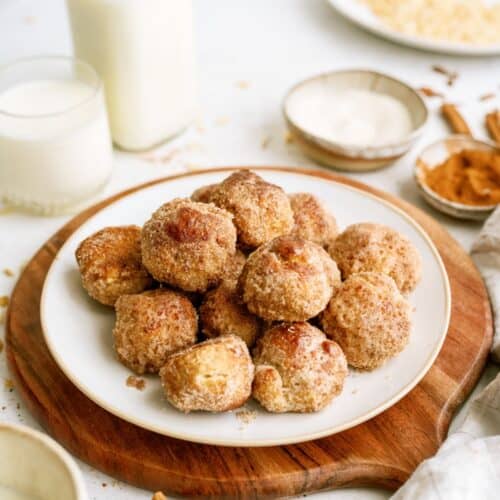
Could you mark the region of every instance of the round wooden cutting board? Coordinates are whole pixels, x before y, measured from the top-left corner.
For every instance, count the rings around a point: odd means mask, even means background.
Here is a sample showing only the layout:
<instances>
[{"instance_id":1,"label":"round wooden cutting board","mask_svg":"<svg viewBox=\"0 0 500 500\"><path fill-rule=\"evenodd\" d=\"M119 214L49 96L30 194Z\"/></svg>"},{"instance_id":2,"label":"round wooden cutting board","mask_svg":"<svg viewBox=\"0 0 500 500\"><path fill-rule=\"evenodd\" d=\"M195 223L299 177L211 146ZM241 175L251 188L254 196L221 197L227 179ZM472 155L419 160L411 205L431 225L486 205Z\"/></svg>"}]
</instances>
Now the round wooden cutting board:
<instances>
[{"instance_id":1,"label":"round wooden cutting board","mask_svg":"<svg viewBox=\"0 0 500 500\"><path fill-rule=\"evenodd\" d=\"M141 487L189 497L236 498L255 498L285 496L351 485L372 485L395 489L403 483L421 461L435 453L445 436L453 413L475 385L485 364L492 338L491 312L486 290L478 272L469 257L438 223L418 209L396 198L354 181L323 171L300 170L300 172L354 186L393 203L413 217L427 232L440 252L449 276L452 295L451 321L446 340L437 360L422 381L401 401L380 415L352 429L312 442L278 447L256 448L233 448L196 444L159 435L130 424L107 412L85 396L65 377L52 358L44 341L40 321L40 298L45 276L59 249L70 235L91 216L115 200L144 187L140 186L106 200L77 216L53 236L38 252L24 270L12 295L7 320L6 346L8 361L16 386L30 410L49 433L75 455L107 474ZM279 168L296 173L297 169Z\"/></svg>"}]
</instances>

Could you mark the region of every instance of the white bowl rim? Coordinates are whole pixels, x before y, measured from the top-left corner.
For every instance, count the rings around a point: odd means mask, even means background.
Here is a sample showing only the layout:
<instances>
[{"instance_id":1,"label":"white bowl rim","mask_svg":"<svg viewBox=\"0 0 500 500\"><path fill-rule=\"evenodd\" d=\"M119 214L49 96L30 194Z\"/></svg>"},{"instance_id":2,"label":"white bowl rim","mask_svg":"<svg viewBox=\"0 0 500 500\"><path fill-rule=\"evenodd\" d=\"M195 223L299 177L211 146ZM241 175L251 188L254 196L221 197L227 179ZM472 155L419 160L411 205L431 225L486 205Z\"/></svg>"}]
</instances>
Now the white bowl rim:
<instances>
[{"instance_id":1,"label":"white bowl rim","mask_svg":"<svg viewBox=\"0 0 500 500\"><path fill-rule=\"evenodd\" d=\"M429 196L440 203L456 210L465 212L476 213L490 212L496 208L499 204L483 205L468 205L446 199L428 187L423 181L421 177L422 172L420 162L423 163L422 156L430 149L451 140L453 141L457 141L465 139L487 147L491 149L500 149L492 143L474 138L464 134L452 134L443 139L440 139L426 146L417 157L414 167L414 178L418 186ZM471 148L463 148L467 150Z\"/></svg>"},{"instance_id":2,"label":"white bowl rim","mask_svg":"<svg viewBox=\"0 0 500 500\"><path fill-rule=\"evenodd\" d=\"M422 96L409 84L389 74L366 68L347 68L320 73L302 80L293 85L286 93L282 103L282 112L286 122L290 124L303 135L316 142L321 140L321 144L328 144L331 149L341 150L348 156L364 155L368 152L375 153L397 148L403 148L419 137L427 124L429 119L429 109ZM349 74L371 74L391 81L407 89L416 97L424 112L424 118L421 124L413 129L409 134L399 141L394 143L389 143L378 146L361 146L351 145L334 141L325 137L317 135L306 130L295 122L289 115L287 108L289 99L298 89L315 81L339 75L347 75ZM346 154L347 149L354 152L354 154Z\"/></svg>"},{"instance_id":3,"label":"white bowl rim","mask_svg":"<svg viewBox=\"0 0 500 500\"><path fill-rule=\"evenodd\" d=\"M26 437L52 452L55 457L59 459L68 472L72 482L76 496L76 500L87 500L87 496L86 489L82 474L78 466L69 453L58 443L54 439L47 435L26 425L3 422L0 422L0 431L6 431L19 436Z\"/></svg>"}]
</instances>

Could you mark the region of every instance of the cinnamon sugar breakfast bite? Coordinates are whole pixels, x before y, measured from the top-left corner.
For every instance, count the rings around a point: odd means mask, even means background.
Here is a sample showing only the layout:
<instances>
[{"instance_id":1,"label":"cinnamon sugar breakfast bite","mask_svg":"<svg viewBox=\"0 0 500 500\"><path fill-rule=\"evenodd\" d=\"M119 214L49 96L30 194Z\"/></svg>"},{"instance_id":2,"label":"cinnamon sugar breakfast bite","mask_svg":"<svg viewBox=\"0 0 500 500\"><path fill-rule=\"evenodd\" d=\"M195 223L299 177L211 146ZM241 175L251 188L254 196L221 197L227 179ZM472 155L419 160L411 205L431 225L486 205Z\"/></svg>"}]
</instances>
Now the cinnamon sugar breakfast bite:
<instances>
[{"instance_id":1,"label":"cinnamon sugar breakfast bite","mask_svg":"<svg viewBox=\"0 0 500 500\"><path fill-rule=\"evenodd\" d=\"M137 294L120 296L116 304L116 322L113 330L114 346L119 360L126 366L138 374L151 373L157 373L164 364L169 355L181 349L191 346L196 342L198 326L198 320L196 310L184 294L166 289L159 289Z\"/></svg>"},{"instance_id":2,"label":"cinnamon sugar breakfast bite","mask_svg":"<svg viewBox=\"0 0 500 500\"><path fill-rule=\"evenodd\" d=\"M105 305L113 306L118 298L122 295L127 294L139 293L153 286L153 280L144 267L141 258L141 229L134 225L104 228L83 240L76 250L75 255L81 275L82 285L92 298Z\"/></svg>"},{"instance_id":3,"label":"cinnamon sugar breakfast bite","mask_svg":"<svg viewBox=\"0 0 500 500\"><path fill-rule=\"evenodd\" d=\"M145 224L141 232L142 256L144 265L156 280L189 292L203 292L209 288L218 284L224 276L226 267L236 251L236 231L230 213L211 204L195 202L188 199L175 199L159 207Z\"/></svg>"},{"instance_id":4,"label":"cinnamon sugar breakfast bite","mask_svg":"<svg viewBox=\"0 0 500 500\"><path fill-rule=\"evenodd\" d=\"M393 279L385 274L377 272L365 272L349 276L339 287L320 318L323 331L340 345L350 365L361 370L372 370L384 364L387 360L401 352L408 343L411 329L411 307L399 290Z\"/></svg>"},{"instance_id":5,"label":"cinnamon sugar breakfast bite","mask_svg":"<svg viewBox=\"0 0 500 500\"><path fill-rule=\"evenodd\" d=\"M260 247L249 256L239 279L239 287L244 301L251 312L266 320L275 321L304 321L317 315L325 308L332 295L334 287L340 283L340 274L335 263L323 248L311 242L290 236L281 236Z\"/></svg>"},{"instance_id":6,"label":"cinnamon sugar breakfast bite","mask_svg":"<svg viewBox=\"0 0 500 500\"><path fill-rule=\"evenodd\" d=\"M291 232L294 222L293 213L287 196L282 188L264 181L259 175L247 170L242 170L234 173L219 184L210 195L210 202L232 213L234 217L233 221L237 229L238 235L238 241L242 246L250 249L258 247L276 237Z\"/></svg>"},{"instance_id":7,"label":"cinnamon sugar breakfast bite","mask_svg":"<svg viewBox=\"0 0 500 500\"><path fill-rule=\"evenodd\" d=\"M207 293L199 310L201 327L201 331L206 337L211 338L227 334L234 334L244 340L248 347L252 347L261 330L262 322L258 317L249 312L236 290L236 284L225 282L215 289Z\"/></svg>"},{"instance_id":8,"label":"cinnamon sugar breakfast bite","mask_svg":"<svg viewBox=\"0 0 500 500\"><path fill-rule=\"evenodd\" d=\"M197 411L223 412L237 408L243 405L250 396L252 382L254 374L254 366L247 347L244 341L235 335L225 335L199 343L169 356L160 373L161 381L167 400L178 409L184 412Z\"/></svg>"},{"instance_id":9,"label":"cinnamon sugar breakfast bite","mask_svg":"<svg viewBox=\"0 0 500 500\"><path fill-rule=\"evenodd\" d=\"M324 247L333 242L338 233L338 229L335 217L328 212L318 198L309 193L295 193L288 195L294 216L294 226L290 235L310 241Z\"/></svg>"},{"instance_id":10,"label":"cinnamon sugar breakfast bite","mask_svg":"<svg viewBox=\"0 0 500 500\"><path fill-rule=\"evenodd\" d=\"M358 223L350 226L335 239L328 249L331 256L337 264L344 280L355 273L374 271L386 274L394 280L402 293L407 294L415 288L421 277L422 268L421 257L414 245L403 235L391 228L381 224L369 223Z\"/></svg>"},{"instance_id":11,"label":"cinnamon sugar breakfast bite","mask_svg":"<svg viewBox=\"0 0 500 500\"><path fill-rule=\"evenodd\" d=\"M322 409L341 393L347 372L347 363L341 348L334 342L328 339L322 331L307 323L283 323L268 330L259 340L254 354L255 374L253 385L253 396L268 411L277 413L288 412L314 412Z\"/></svg>"}]
</instances>

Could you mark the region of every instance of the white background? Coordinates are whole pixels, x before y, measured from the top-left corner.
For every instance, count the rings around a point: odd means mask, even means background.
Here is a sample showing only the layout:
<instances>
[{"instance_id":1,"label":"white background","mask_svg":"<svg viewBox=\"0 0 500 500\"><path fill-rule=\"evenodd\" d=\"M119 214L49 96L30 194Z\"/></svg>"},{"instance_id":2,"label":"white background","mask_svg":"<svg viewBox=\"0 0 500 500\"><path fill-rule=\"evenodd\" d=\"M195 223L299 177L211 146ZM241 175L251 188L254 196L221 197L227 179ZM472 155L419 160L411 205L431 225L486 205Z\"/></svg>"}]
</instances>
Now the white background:
<instances>
[{"instance_id":1,"label":"white background","mask_svg":"<svg viewBox=\"0 0 500 500\"><path fill-rule=\"evenodd\" d=\"M416 86L425 85L444 92L452 100L460 104L474 131L479 136L486 134L482 124L484 113L498 105L498 100L480 101L479 95L500 91L500 68L498 58L463 58L435 55L397 46L366 33L337 16L324 0L212 0L197 0L195 4L195 15L200 96L199 119L188 132L152 155L161 160L152 162L150 157L117 153L113 178L106 195L143 181L190 169L221 165L313 165L292 146L284 141L284 127L280 108L285 91L300 79L332 69L351 67L366 67L388 72ZM0 64L25 56L40 54L71 54L71 48L68 25L63 0L0 0ZM445 135L448 130L434 111L429 125L423 138L413 151L395 165L379 172L354 175L357 179L397 195L421 207L442 222L467 250L479 229L479 224L455 221L439 214L422 203L413 182L412 171L415 155L424 145ZM43 218L13 213L1 213L0 218L0 269L11 268L18 275L20 269L42 243L66 221L67 217ZM143 500L151 498L151 494L119 483L81 463L91 499ZM9 378L3 352L0 356L0 420L37 426L14 391L10 392L2 383ZM364 489L342 491L311 496L315 498L361 498L386 498L387 492ZM432 64L440 64L459 72L460 76L453 88L447 87L443 76L431 71ZM17 277L10 278L0 273L0 295L10 294ZM428 100L433 111L439 104L439 100ZM0 339L3 339L3 326L0 326ZM491 378L492 369L483 379ZM267 148L262 147L262 141L268 142Z\"/></svg>"}]
</instances>

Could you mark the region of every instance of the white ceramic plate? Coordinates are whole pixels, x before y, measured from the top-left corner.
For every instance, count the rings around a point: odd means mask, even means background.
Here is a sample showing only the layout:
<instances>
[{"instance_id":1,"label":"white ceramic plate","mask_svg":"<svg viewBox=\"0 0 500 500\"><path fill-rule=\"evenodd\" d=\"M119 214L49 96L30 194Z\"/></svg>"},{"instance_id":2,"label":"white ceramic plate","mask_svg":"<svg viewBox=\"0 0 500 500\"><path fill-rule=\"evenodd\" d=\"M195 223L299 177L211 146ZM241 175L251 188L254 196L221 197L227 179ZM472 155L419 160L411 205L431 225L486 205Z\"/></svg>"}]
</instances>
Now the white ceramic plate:
<instances>
[{"instance_id":1,"label":"white ceramic plate","mask_svg":"<svg viewBox=\"0 0 500 500\"><path fill-rule=\"evenodd\" d=\"M358 0L328 0L331 6L336 9L339 13L352 22L373 33L384 38L391 40L397 43L433 52L470 56L479 56L500 54L500 44L477 45L436 40L420 37L407 35L397 31L385 25L368 7Z\"/></svg>"},{"instance_id":2,"label":"white ceramic plate","mask_svg":"<svg viewBox=\"0 0 500 500\"><path fill-rule=\"evenodd\" d=\"M417 247L423 258L423 279L409 300L415 308L413 328L409 344L403 353L372 373L350 373L341 396L323 411L313 414L271 414L264 411L254 402L247 403L247 408L258 410L257 417L245 425L236 416L237 411L223 414L193 413L186 415L172 408L163 397L158 377L148 376L145 390L141 392L126 386L126 379L132 373L116 360L112 345L113 312L91 300L81 286L73 253L81 240L105 226L135 223L141 226L159 205L175 197L188 197L197 187L221 181L229 172L207 172L165 181L131 194L108 206L88 220L69 238L56 257L46 279L42 297L41 315L46 341L56 361L71 381L96 403L119 417L152 431L190 441L233 446L265 446L306 441L344 430L370 419L395 403L411 390L423 377L437 356L446 335L450 312L450 296L448 279L437 251L422 229L399 209L364 192L310 175L276 170L267 170L260 173L266 180L280 185L288 192L307 191L316 194L336 216L341 228L359 221L372 221L384 223L405 234Z\"/></svg>"}]
</instances>

